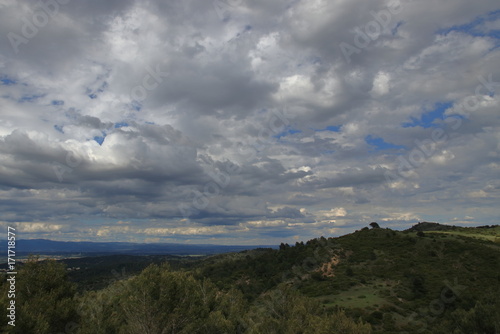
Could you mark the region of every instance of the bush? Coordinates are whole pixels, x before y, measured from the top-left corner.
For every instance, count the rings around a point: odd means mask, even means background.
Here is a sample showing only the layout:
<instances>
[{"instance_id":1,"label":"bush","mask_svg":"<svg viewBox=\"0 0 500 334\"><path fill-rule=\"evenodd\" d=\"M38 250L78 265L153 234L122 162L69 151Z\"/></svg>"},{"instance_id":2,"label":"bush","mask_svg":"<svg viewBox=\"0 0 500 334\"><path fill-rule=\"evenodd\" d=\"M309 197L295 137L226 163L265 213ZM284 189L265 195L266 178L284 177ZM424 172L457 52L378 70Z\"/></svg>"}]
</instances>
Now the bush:
<instances>
[{"instance_id":1,"label":"bush","mask_svg":"<svg viewBox=\"0 0 500 334\"><path fill-rule=\"evenodd\" d=\"M64 265L53 260L39 261L38 257L31 257L18 272L16 279L16 320L15 327L9 325L1 329L3 333L24 333L37 334L59 332L65 332L67 325L76 325L78 318L74 304L74 299L76 291L76 286L68 280L66 270ZM7 309L7 292L1 291L0 302L1 309ZM7 289L8 285L4 285L1 289ZM2 325L6 325L6 321Z\"/></svg>"}]
</instances>

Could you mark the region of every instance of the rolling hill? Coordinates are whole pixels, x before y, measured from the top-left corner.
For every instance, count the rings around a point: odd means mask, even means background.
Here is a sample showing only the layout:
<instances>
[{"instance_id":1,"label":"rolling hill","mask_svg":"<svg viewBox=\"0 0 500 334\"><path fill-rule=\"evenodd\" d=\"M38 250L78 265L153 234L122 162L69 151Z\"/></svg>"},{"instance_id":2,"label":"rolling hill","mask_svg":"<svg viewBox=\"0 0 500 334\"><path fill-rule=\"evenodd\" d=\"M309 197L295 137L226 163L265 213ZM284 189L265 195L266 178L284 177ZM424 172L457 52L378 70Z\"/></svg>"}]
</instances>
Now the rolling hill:
<instances>
[{"instance_id":1,"label":"rolling hill","mask_svg":"<svg viewBox=\"0 0 500 334\"><path fill-rule=\"evenodd\" d=\"M381 227L367 228L339 237L322 237L290 245L282 243L278 248L265 247L199 257L185 257L170 255L131 256L127 255L103 256L64 260L70 279L78 284L79 294L66 296L66 301L75 300L83 310L81 315L72 317L82 324L81 333L94 333L99 323L99 332L126 333L145 317L155 315L144 326L157 326L162 323L169 323L171 315L162 311L170 306L179 319L190 317L200 325L190 331L196 333L282 333L286 334L313 333L362 333L497 334L500 330L500 245L498 241L500 226L461 227L422 222L402 232ZM138 318L129 324L123 314L132 308ZM56 266L47 261L48 272L54 272ZM184 306L170 305L172 297ZM196 316L187 311L196 304ZM52 291L46 298L55 298ZM51 277L47 284L53 284Z\"/></svg>"}]
</instances>

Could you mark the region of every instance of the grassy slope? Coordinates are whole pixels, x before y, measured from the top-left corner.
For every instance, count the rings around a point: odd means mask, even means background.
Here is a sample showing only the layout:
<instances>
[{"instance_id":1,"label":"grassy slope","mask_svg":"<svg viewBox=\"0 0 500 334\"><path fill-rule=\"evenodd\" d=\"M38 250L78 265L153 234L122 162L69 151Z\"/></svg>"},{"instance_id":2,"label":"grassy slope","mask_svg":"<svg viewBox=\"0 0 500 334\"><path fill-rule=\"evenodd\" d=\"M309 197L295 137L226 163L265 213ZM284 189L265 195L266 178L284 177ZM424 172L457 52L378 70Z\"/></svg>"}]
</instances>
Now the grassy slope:
<instances>
[{"instance_id":1,"label":"grassy slope","mask_svg":"<svg viewBox=\"0 0 500 334\"><path fill-rule=\"evenodd\" d=\"M305 295L318 300L328 308L343 307L351 316L363 318L373 324L375 332L388 333L404 329L410 332L416 327L415 322L410 323L410 315L415 312L422 321L429 323L427 315L432 312L431 303L441 298L447 284L461 288L457 299L449 297L453 302L447 303L438 317L432 319L434 325L456 308L470 309L478 301L497 291L500 284L500 244L488 241L494 230L477 233L473 230L459 230L425 233L425 237L417 236L415 232L400 232L387 229L375 229L361 231L337 238L315 239L305 244L274 250L268 249L220 256L205 260L198 271L199 275L209 277L222 288L239 287L250 300L283 282L292 285ZM334 262L330 268L322 267L323 263ZM471 238L477 234L487 236L481 239Z\"/></svg>"},{"instance_id":2,"label":"grassy slope","mask_svg":"<svg viewBox=\"0 0 500 334\"><path fill-rule=\"evenodd\" d=\"M352 315L361 315L383 332L396 325L405 325L408 321L408 315L414 312L424 315L431 311L431 303L440 297L447 282L464 287L459 299L447 306L451 309L459 307L468 308L472 307L474 302L487 295L487 287L498 287L500 283L500 245L485 241L465 238L466 233L458 234L449 233L437 235L431 234L420 238L414 233L392 233L386 230L372 230L360 232L338 239L344 249L353 251L352 255L337 266L338 275L334 279L318 282L312 280L302 283L302 292L324 300L326 295L335 302L326 303L327 306L336 305L347 308ZM335 281L345 282L341 288ZM344 288L346 284L352 285L348 290ZM445 317L446 310L439 315ZM381 320L380 313L385 314ZM367 296L366 300L359 296ZM350 271L347 276L348 267Z\"/></svg>"},{"instance_id":3,"label":"grassy slope","mask_svg":"<svg viewBox=\"0 0 500 334\"><path fill-rule=\"evenodd\" d=\"M500 226L496 226L493 228L478 228L466 227L464 228L460 227L455 230L447 231L428 231L424 233L444 234L474 238L490 241L496 242L500 242Z\"/></svg>"}]
</instances>

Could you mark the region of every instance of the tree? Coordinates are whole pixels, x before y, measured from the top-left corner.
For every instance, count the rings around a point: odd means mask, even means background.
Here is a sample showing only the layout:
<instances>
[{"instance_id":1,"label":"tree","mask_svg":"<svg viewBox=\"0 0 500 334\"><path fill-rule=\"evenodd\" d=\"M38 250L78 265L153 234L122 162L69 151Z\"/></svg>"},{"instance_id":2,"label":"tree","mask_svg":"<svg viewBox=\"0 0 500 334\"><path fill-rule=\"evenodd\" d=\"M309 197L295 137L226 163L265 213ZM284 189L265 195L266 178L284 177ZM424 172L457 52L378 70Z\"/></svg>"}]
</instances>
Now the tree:
<instances>
[{"instance_id":1,"label":"tree","mask_svg":"<svg viewBox=\"0 0 500 334\"><path fill-rule=\"evenodd\" d=\"M80 330L77 334L118 334L123 326L122 312L120 306L120 296L123 292L126 283L120 281L112 284L106 288L99 291L89 291L80 297L79 309L81 317L80 322Z\"/></svg>"},{"instance_id":2,"label":"tree","mask_svg":"<svg viewBox=\"0 0 500 334\"><path fill-rule=\"evenodd\" d=\"M482 301L477 301L473 307L467 310L463 308L458 308L452 312L448 317L444 318L436 328L435 332L439 334L443 333L464 334L497 334L500 329L500 301L498 300L498 296L500 289L493 287L487 289L486 297Z\"/></svg>"},{"instance_id":3,"label":"tree","mask_svg":"<svg viewBox=\"0 0 500 334\"><path fill-rule=\"evenodd\" d=\"M170 271L167 264L160 266L152 265L147 268L139 275L125 282L118 300L121 317L121 321L125 324L123 333L134 334L202 333L234 333L238 325L236 311L240 312L240 305L243 301L242 295L225 294L217 290L215 286L208 280L200 281L187 273Z\"/></svg>"},{"instance_id":4,"label":"tree","mask_svg":"<svg viewBox=\"0 0 500 334\"><path fill-rule=\"evenodd\" d=\"M74 284L68 281L66 269L64 265L53 260L49 260L39 261L38 257L30 257L26 263L19 269L16 279L16 318L15 327L9 326L2 328L2 333L25 333L38 334L66 332L69 327L73 328L77 327L78 317L74 304L74 299L76 288ZM5 295L2 290L2 299L0 303L3 309L6 302Z\"/></svg>"},{"instance_id":5,"label":"tree","mask_svg":"<svg viewBox=\"0 0 500 334\"><path fill-rule=\"evenodd\" d=\"M375 222L371 222L369 225L374 229L376 228L380 228L379 224Z\"/></svg>"},{"instance_id":6,"label":"tree","mask_svg":"<svg viewBox=\"0 0 500 334\"><path fill-rule=\"evenodd\" d=\"M244 333L255 334L265 334L269 333L284 334L341 334L367 334L371 333L371 327L369 324L357 323L349 318L342 312L335 312L332 314L327 314L318 302L304 296L286 284L282 284L275 289L262 295L257 301L250 311L248 316L249 330Z\"/></svg>"}]
</instances>

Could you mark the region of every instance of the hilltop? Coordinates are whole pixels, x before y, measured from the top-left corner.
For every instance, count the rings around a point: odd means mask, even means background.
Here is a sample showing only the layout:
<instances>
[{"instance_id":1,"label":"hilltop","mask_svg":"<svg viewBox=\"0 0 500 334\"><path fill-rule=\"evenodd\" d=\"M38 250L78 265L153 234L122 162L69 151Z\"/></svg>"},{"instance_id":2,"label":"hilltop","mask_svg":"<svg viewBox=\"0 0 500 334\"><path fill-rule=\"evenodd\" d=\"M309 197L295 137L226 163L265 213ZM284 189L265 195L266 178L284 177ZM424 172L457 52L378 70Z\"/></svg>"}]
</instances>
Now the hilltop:
<instances>
[{"instance_id":1,"label":"hilltop","mask_svg":"<svg viewBox=\"0 0 500 334\"><path fill-rule=\"evenodd\" d=\"M490 236L500 233L499 226L472 228L464 228L424 222L404 231L396 231L383 228L363 229L347 235L335 238L320 238L293 245L282 244L279 250L263 249L232 254L224 254L204 259L200 265L198 277L208 277L221 288L238 287L250 301L284 283L298 290L301 294L318 301L327 309L335 310L341 308L354 319L360 318L372 325L374 333L395 333L403 330L414 334L423 328L432 333L450 333L448 326L457 321L478 321L484 324L483 333L493 333L496 325L500 330L500 304L495 296L500 295L500 243L492 242Z\"/></svg>"},{"instance_id":2,"label":"hilltop","mask_svg":"<svg viewBox=\"0 0 500 334\"><path fill-rule=\"evenodd\" d=\"M461 227L450 225L445 225L436 223L428 222L422 222L413 226L409 229L405 230L405 232L420 232L437 233L449 235L453 235L465 237L474 238L492 241L496 242L500 242L500 225L489 225L473 227Z\"/></svg>"},{"instance_id":3,"label":"hilltop","mask_svg":"<svg viewBox=\"0 0 500 334\"><path fill-rule=\"evenodd\" d=\"M191 333L354 333L369 333L496 334L500 327L500 257L499 226L461 227L423 222L403 231L395 231L373 223L368 227L340 237L321 237L292 245L283 243L277 248L261 248L194 258L174 256L120 256L65 260L69 266L81 265L87 268L87 272L69 271L70 276L79 286L80 295L66 295L66 299L75 299L83 308L83 313L76 318L87 329L74 333L92 333L98 331L114 333L126 332L151 314L155 315L144 326L159 326L168 323L174 315L180 319L193 319L184 323ZM47 274L48 286L60 286L53 281L54 274ZM133 315L134 323L128 321L124 314ZM149 263L157 264L143 269ZM55 298L52 292L46 298Z\"/></svg>"},{"instance_id":4,"label":"hilltop","mask_svg":"<svg viewBox=\"0 0 500 334\"><path fill-rule=\"evenodd\" d=\"M409 232L428 231L444 231L455 230L459 228L456 226L445 225L437 223L431 222L420 222L405 231Z\"/></svg>"}]
</instances>

